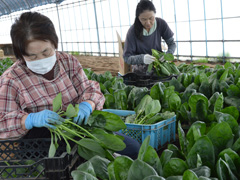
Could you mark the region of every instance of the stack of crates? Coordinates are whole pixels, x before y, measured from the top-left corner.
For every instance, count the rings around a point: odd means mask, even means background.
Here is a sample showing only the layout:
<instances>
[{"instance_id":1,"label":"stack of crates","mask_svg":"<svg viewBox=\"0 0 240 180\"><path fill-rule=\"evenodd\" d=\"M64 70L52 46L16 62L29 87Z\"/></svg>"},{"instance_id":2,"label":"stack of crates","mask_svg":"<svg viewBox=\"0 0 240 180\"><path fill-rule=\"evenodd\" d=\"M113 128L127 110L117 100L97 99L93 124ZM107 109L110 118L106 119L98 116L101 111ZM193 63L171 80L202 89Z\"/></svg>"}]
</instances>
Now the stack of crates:
<instances>
[{"instance_id":1,"label":"stack of crates","mask_svg":"<svg viewBox=\"0 0 240 180\"><path fill-rule=\"evenodd\" d=\"M71 179L71 171L76 169L83 161L80 157L77 152L77 145L74 145L69 155L66 151L66 146L64 142L59 142L59 146L56 152L55 157L49 158L48 156L51 140L50 138L45 138L43 139L22 139L14 141L0 141L0 179L13 179L20 180L38 179L51 180L67 180Z\"/></svg>"}]
</instances>

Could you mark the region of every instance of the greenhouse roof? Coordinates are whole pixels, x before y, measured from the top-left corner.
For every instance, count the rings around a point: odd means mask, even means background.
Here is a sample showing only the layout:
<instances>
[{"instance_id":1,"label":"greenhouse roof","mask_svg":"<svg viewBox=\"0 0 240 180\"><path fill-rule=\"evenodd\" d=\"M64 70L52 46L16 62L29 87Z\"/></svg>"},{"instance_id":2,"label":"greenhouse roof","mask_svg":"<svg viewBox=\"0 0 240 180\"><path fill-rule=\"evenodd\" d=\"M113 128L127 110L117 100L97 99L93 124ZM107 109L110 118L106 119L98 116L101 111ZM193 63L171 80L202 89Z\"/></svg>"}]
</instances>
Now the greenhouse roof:
<instances>
[{"instance_id":1,"label":"greenhouse roof","mask_svg":"<svg viewBox=\"0 0 240 180\"><path fill-rule=\"evenodd\" d=\"M0 16L5 15L7 15L17 11L28 10L32 8L48 4L55 3L59 4L65 0L0 0Z\"/></svg>"}]
</instances>

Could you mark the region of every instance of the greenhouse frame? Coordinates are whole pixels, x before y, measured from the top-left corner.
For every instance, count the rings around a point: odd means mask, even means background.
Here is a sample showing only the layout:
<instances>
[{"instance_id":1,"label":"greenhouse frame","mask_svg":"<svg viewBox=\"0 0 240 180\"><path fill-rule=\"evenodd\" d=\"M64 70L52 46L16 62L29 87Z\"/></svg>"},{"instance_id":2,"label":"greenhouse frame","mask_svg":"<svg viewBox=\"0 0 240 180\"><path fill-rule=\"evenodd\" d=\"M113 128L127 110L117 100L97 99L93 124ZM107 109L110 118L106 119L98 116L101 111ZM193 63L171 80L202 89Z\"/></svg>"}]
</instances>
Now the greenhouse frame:
<instances>
[{"instance_id":1,"label":"greenhouse frame","mask_svg":"<svg viewBox=\"0 0 240 180\"><path fill-rule=\"evenodd\" d=\"M40 12L48 16L53 21L58 33L60 41L59 44L59 49L68 52L75 52L79 54L85 54L101 56L118 56L118 49L116 31L120 34L122 40L125 40L128 28L133 24L135 16L135 7L139 0L89 0L55 1L33 1L29 0L21 1L13 0L11 1L3 1L0 7L0 22L2 27L6 27L0 30L1 44L11 43L9 35L10 27L14 20L23 11L31 10ZM191 60L198 59L221 59L225 61L225 59L239 59L239 54L236 47L239 45L239 38L237 33L239 21L239 15L237 11L238 1L234 0L229 1L225 0L221 0L207 1L203 0L193 1L189 0L175 1L154 0L157 11L156 17L164 18L174 32L174 38L177 44L175 55L177 59Z\"/></svg>"}]
</instances>

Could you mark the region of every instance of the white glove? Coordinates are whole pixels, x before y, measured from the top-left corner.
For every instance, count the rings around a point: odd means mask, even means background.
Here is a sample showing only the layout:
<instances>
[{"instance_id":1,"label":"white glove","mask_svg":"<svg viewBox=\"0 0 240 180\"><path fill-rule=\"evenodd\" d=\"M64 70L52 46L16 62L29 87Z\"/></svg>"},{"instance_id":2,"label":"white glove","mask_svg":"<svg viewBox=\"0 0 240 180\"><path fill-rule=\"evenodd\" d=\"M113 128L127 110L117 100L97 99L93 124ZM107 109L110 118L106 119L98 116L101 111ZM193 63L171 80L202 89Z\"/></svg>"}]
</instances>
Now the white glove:
<instances>
[{"instance_id":1,"label":"white glove","mask_svg":"<svg viewBox=\"0 0 240 180\"><path fill-rule=\"evenodd\" d=\"M166 61L164 57L164 54L163 56L159 58L160 63L161 62L165 62Z\"/></svg>"},{"instance_id":2,"label":"white glove","mask_svg":"<svg viewBox=\"0 0 240 180\"><path fill-rule=\"evenodd\" d=\"M144 64L150 64L155 61L155 57L152 56L148 54L144 55Z\"/></svg>"}]
</instances>

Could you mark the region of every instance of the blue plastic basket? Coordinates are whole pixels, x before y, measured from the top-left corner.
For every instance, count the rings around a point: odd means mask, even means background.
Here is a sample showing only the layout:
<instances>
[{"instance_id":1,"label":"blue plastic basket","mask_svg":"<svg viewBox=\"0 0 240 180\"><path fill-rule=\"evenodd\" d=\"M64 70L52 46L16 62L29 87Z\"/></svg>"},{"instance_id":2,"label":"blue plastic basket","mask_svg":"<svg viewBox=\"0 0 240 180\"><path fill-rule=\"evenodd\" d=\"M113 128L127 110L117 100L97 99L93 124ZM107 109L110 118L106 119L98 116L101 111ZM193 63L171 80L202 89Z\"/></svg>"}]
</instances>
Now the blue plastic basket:
<instances>
[{"instance_id":1,"label":"blue plastic basket","mask_svg":"<svg viewBox=\"0 0 240 180\"><path fill-rule=\"evenodd\" d=\"M157 150L158 150L164 145L167 143L173 142L175 141L176 121L176 116L173 117L162 121L155 124L149 125L130 124L126 123L127 127L128 128L120 130L120 132L131 137L136 140L141 144L143 144L142 143L146 137L150 135L150 142L149 144Z\"/></svg>"}]
</instances>

